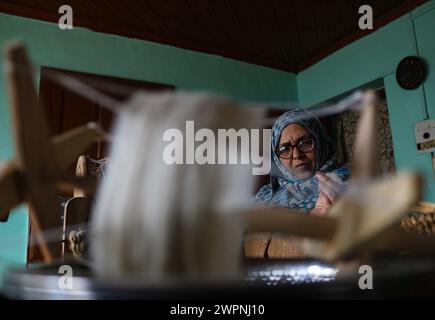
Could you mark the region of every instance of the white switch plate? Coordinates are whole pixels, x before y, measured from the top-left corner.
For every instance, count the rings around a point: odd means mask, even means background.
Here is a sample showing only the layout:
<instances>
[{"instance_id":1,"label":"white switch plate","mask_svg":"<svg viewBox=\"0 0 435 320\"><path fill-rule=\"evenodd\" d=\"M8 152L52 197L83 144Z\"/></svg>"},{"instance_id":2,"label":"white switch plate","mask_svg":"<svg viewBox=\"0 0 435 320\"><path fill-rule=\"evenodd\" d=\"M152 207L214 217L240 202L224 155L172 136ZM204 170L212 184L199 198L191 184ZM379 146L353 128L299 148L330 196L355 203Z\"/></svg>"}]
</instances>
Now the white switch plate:
<instances>
[{"instance_id":1,"label":"white switch plate","mask_svg":"<svg viewBox=\"0 0 435 320\"><path fill-rule=\"evenodd\" d=\"M415 124L415 132L417 152L422 153L435 152L435 120L430 119L428 120L422 121Z\"/></svg>"}]
</instances>

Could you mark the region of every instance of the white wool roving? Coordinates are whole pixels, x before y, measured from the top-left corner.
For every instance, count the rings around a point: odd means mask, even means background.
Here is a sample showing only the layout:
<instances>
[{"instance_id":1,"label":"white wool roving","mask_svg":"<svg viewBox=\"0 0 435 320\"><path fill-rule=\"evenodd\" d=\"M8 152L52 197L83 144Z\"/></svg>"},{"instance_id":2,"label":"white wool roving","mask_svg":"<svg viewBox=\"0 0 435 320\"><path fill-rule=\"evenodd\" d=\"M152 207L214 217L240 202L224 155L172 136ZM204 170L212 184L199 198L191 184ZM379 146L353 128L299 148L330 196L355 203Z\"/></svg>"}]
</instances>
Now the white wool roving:
<instances>
[{"instance_id":1,"label":"white wool roving","mask_svg":"<svg viewBox=\"0 0 435 320\"><path fill-rule=\"evenodd\" d=\"M203 94L169 93L140 93L135 95L119 114L113 134L113 143L110 155L110 163L99 191L91 222L91 254L96 275L108 277L133 277L152 280L162 280L170 278L195 279L229 279L237 276L242 252L242 228L237 217L238 210L247 206L252 193L254 178L249 165L223 164L166 164L163 158L163 151L170 142L162 140L165 130L173 128L181 131L186 139L186 121L194 121L195 131L204 128L210 129L215 133L217 150L218 129L261 128L260 122L264 114L262 110L241 107L226 100ZM226 153L249 153L249 149L239 150L229 148ZM178 147L182 148L186 159L188 146L182 142Z\"/></svg>"}]
</instances>

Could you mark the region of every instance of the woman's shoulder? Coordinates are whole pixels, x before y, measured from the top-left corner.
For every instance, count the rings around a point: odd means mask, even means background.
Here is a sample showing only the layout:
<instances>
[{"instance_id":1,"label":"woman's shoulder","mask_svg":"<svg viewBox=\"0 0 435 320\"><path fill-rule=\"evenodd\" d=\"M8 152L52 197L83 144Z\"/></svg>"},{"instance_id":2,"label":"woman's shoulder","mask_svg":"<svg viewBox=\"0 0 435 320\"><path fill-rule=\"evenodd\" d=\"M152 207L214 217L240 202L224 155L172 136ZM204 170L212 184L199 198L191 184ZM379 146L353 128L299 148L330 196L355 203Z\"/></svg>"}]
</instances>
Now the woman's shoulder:
<instances>
[{"instance_id":1,"label":"woman's shoulder","mask_svg":"<svg viewBox=\"0 0 435 320\"><path fill-rule=\"evenodd\" d=\"M266 202L270 201L272 197L272 185L270 182L269 184L263 185L256 194L253 200L257 203Z\"/></svg>"},{"instance_id":2,"label":"woman's shoulder","mask_svg":"<svg viewBox=\"0 0 435 320\"><path fill-rule=\"evenodd\" d=\"M343 166L338 168L337 167L336 172L337 174L344 178L344 180L348 180L347 179L350 175L351 171L350 168L346 167L347 166Z\"/></svg>"}]
</instances>

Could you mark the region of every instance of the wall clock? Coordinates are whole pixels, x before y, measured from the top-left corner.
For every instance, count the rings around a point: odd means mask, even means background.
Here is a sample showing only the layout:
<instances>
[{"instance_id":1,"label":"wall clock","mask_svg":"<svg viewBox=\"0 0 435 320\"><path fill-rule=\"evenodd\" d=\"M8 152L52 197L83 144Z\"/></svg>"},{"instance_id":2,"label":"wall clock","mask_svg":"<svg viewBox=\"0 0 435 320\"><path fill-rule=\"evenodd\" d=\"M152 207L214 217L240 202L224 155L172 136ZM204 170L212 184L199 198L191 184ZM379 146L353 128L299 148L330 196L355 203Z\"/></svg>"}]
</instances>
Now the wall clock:
<instances>
[{"instance_id":1,"label":"wall clock","mask_svg":"<svg viewBox=\"0 0 435 320\"><path fill-rule=\"evenodd\" d=\"M427 66L425 61L421 58L417 56L408 56L401 60L397 67L396 74L396 78L398 83L403 89L410 90L416 89L418 87L423 83L426 78L427 74Z\"/></svg>"}]
</instances>

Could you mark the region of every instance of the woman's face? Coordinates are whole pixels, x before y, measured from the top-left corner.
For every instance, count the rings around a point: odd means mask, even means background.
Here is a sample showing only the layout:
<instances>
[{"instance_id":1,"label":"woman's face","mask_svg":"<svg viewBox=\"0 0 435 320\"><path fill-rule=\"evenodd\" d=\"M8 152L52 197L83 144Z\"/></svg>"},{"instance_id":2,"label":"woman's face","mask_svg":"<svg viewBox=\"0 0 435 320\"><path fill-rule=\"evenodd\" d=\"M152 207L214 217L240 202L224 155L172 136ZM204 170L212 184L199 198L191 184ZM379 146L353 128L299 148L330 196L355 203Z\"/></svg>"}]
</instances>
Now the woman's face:
<instances>
[{"instance_id":1,"label":"woman's face","mask_svg":"<svg viewBox=\"0 0 435 320\"><path fill-rule=\"evenodd\" d=\"M304 148L309 140L312 137L307 129L298 124L290 124L282 131L279 143L279 146L292 145L292 149L291 156L287 159L280 158L281 163L292 173L292 175L299 179L307 179L314 175L316 168L316 145L309 151L301 151L300 148L304 149L310 149L308 148ZM293 146L298 145L301 147L299 148Z\"/></svg>"}]
</instances>

